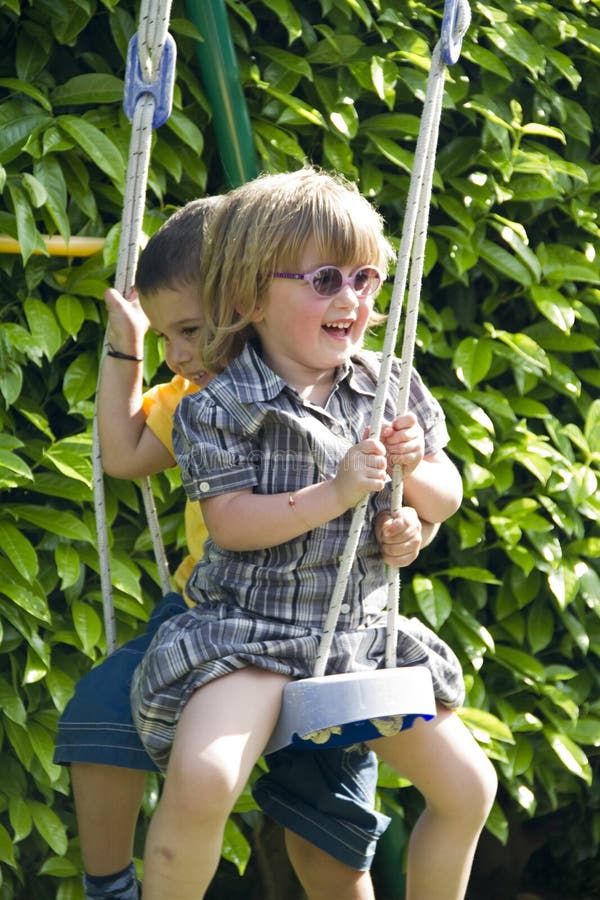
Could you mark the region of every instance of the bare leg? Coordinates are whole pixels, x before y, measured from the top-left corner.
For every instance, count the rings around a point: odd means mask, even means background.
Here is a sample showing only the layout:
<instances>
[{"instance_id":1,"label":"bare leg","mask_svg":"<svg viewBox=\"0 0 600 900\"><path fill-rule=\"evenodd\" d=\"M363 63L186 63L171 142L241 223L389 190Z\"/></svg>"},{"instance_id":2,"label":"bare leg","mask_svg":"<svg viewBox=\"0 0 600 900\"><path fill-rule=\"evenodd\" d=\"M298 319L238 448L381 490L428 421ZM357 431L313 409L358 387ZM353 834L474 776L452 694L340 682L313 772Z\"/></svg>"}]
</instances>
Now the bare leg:
<instances>
[{"instance_id":1,"label":"bare leg","mask_svg":"<svg viewBox=\"0 0 600 900\"><path fill-rule=\"evenodd\" d=\"M336 897L342 900L374 900L375 896L373 889L370 873L349 867L307 841L295 833L286 829L285 838L287 853L296 874L309 900L331 900Z\"/></svg>"},{"instance_id":2,"label":"bare leg","mask_svg":"<svg viewBox=\"0 0 600 900\"><path fill-rule=\"evenodd\" d=\"M444 707L439 707L437 718L428 723L418 719L412 729L392 737L373 741L372 747L380 757L410 780L425 798L426 806L413 831L409 844L407 880L407 900L464 900L477 842L494 800L498 779L492 765L457 715Z\"/></svg>"},{"instance_id":3,"label":"bare leg","mask_svg":"<svg viewBox=\"0 0 600 900\"><path fill-rule=\"evenodd\" d=\"M132 860L135 829L144 793L146 773L142 771L110 766L74 762L71 766L71 780L76 810L84 868L89 875L101 876L118 872L127 867Z\"/></svg>"},{"instance_id":4,"label":"bare leg","mask_svg":"<svg viewBox=\"0 0 600 900\"><path fill-rule=\"evenodd\" d=\"M224 828L228 817L271 733L278 717L286 677L262 670L247 668L219 678L196 691L187 703L178 724L161 799L152 820L147 836L144 869L144 900L200 900L211 882L219 862Z\"/></svg>"}]
</instances>

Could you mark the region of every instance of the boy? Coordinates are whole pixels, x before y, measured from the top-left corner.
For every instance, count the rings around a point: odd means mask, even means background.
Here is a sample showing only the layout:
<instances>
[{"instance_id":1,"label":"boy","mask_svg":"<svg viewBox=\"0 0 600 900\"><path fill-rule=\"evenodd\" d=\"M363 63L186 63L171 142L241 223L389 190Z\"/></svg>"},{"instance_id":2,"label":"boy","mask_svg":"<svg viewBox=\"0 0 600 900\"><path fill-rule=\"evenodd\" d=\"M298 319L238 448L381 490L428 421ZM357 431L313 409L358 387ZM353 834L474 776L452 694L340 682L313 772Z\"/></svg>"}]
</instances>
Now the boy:
<instances>
[{"instance_id":1,"label":"boy","mask_svg":"<svg viewBox=\"0 0 600 900\"><path fill-rule=\"evenodd\" d=\"M199 363L198 337L202 324L198 277L201 248L207 221L219 200L215 198L189 202L160 228L141 254L135 283L141 299L124 300L114 289L106 292L109 319L108 352L103 361L98 400L99 433L104 468L111 476L136 479L175 465L171 442L171 420L179 398L204 386L210 378ZM172 592L155 608L146 633L127 643L84 677L60 720L55 762L70 765L86 876L84 880L87 900L137 900L139 889L132 860L133 835L144 791L146 771L157 771L137 738L129 707L129 686L133 671L161 621L186 608L183 597ZM340 750L283 751L275 756L277 779L263 776L256 796L264 810L284 825L287 853L309 900L328 900L336 893L347 900L374 900L369 870L378 838L388 825L388 818L373 809L377 772L374 754ZM170 384L158 386L143 394L143 342L149 325L164 339L166 363L175 374ZM194 562L200 557L206 533L198 504L187 503L184 511L189 554L175 573L174 583L181 593ZM407 551L414 552L414 536L406 538ZM306 789L303 800L293 788L296 783ZM306 791L307 779L312 779L314 791Z\"/></svg>"}]
</instances>

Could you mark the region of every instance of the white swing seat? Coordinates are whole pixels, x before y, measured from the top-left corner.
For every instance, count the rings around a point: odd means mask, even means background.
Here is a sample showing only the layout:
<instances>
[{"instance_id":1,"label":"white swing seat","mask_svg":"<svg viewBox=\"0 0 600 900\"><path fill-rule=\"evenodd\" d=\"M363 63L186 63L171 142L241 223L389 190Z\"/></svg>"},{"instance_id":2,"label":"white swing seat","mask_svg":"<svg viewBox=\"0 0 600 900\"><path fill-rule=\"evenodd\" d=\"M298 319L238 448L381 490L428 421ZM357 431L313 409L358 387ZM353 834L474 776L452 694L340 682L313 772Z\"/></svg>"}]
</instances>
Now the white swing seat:
<instances>
[{"instance_id":1,"label":"white swing seat","mask_svg":"<svg viewBox=\"0 0 600 900\"><path fill-rule=\"evenodd\" d=\"M436 715L436 709L430 670L424 666L411 666L311 677L291 682L285 686L279 719L264 751L265 755L287 747L318 749L349 746L410 728L418 716L428 721Z\"/></svg>"}]
</instances>

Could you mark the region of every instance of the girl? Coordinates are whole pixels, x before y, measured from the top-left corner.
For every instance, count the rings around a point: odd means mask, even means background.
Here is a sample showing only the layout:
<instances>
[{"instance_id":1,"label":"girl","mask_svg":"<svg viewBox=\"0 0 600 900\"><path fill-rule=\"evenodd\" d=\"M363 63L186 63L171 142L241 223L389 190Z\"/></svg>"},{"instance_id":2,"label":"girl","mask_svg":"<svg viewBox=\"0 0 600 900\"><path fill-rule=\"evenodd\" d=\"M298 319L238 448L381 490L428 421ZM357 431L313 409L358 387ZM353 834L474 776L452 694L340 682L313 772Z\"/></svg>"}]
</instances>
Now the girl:
<instances>
[{"instance_id":1,"label":"girl","mask_svg":"<svg viewBox=\"0 0 600 900\"><path fill-rule=\"evenodd\" d=\"M144 900L194 900L207 889L217 864L225 820L276 723L285 682L311 673L354 506L369 494L367 514L327 666L327 673L383 667L385 647L386 563L406 565L461 501L461 479L443 449L448 439L442 412L416 373L412 374L408 416L394 417L400 363L393 368L384 426L378 439L366 436L379 366L379 356L362 349L363 336L373 317L373 303L392 255L378 214L351 184L308 167L295 173L264 176L230 193L217 212L209 233L202 275L206 324L200 354L207 369L221 373L201 393L182 400L175 415L174 446L189 498L200 501L210 538L186 588L199 607L165 622L134 678L132 701L140 736L160 766L170 759L163 793L146 844ZM426 664L430 668L439 709L433 722L418 720L412 729L372 742L373 750L422 791L426 805L410 840L406 889L409 900L459 900L464 897L476 843L497 788L493 768L452 709L463 702L464 688L459 664L453 652L419 621L402 619L398 635L398 665ZM405 506L398 518L391 519L388 466L402 464Z\"/></svg>"}]
</instances>

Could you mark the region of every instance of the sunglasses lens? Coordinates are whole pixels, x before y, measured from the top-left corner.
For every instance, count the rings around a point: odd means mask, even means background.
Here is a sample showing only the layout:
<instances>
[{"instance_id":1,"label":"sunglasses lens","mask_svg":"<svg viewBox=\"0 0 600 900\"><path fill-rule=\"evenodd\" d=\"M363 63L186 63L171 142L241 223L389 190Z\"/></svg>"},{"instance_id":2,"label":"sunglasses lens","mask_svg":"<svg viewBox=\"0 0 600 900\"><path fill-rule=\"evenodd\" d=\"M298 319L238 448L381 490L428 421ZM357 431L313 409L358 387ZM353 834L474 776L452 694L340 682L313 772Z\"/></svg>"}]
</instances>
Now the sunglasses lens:
<instances>
[{"instance_id":1,"label":"sunglasses lens","mask_svg":"<svg viewBox=\"0 0 600 900\"><path fill-rule=\"evenodd\" d=\"M374 267L364 267L356 272L354 276L354 289L357 294L362 295L368 295L375 292L379 288L381 280L379 272Z\"/></svg>"},{"instance_id":2,"label":"sunglasses lens","mask_svg":"<svg viewBox=\"0 0 600 900\"><path fill-rule=\"evenodd\" d=\"M338 268L330 266L326 266L317 270L314 274L312 280L312 286L316 293L322 296L332 296L341 289L343 281L342 273Z\"/></svg>"}]
</instances>

